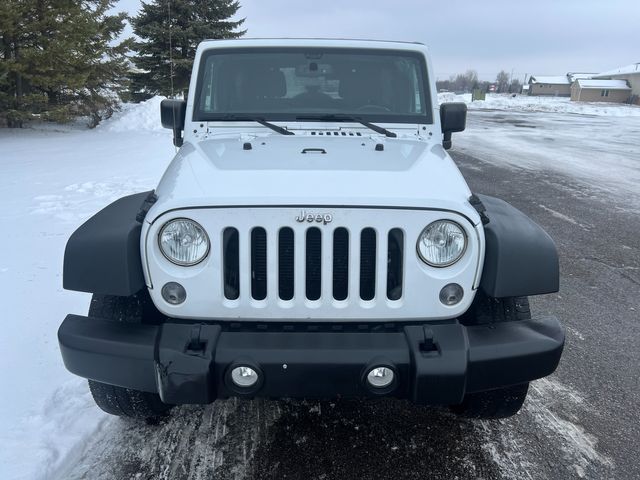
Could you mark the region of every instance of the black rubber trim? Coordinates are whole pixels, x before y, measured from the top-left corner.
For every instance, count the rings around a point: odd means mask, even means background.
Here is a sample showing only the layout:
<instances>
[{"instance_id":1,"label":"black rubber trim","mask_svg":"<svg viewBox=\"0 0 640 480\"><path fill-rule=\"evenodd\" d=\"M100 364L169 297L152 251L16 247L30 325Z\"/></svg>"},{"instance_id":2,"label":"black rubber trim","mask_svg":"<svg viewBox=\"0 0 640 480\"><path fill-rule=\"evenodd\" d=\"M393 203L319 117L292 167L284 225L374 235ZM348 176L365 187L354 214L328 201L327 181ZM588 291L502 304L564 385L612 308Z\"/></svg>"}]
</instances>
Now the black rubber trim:
<instances>
[{"instance_id":1,"label":"black rubber trim","mask_svg":"<svg viewBox=\"0 0 640 480\"><path fill-rule=\"evenodd\" d=\"M153 195L152 191L127 196L113 202L88 220L73 233L67 243L64 256L63 287L68 290L123 296L130 296L145 286L140 253L141 224L137 219L140 212L148 206Z\"/></svg>"},{"instance_id":2,"label":"black rubber trim","mask_svg":"<svg viewBox=\"0 0 640 480\"><path fill-rule=\"evenodd\" d=\"M167 323L160 326L117 323L101 319L68 315L59 330L58 337L65 366L73 373L105 383L138 390L158 392L166 404L209 403L217 399L240 394L229 387L227 375L230 366L242 364L253 366L261 373L260 388L249 393L253 396L280 398L287 397L305 398L372 397L382 394L409 399L418 404L459 404L466 393L482 391L523 383L551 374L557 367L564 344L564 332L557 319L551 317L490 325L466 327L455 321L443 324L411 325L393 329L298 331L282 326L279 330L249 327L245 330L225 330L222 324ZM368 368L385 365L396 372L396 384L387 392L372 392L363 380Z\"/></svg>"},{"instance_id":3,"label":"black rubber trim","mask_svg":"<svg viewBox=\"0 0 640 480\"><path fill-rule=\"evenodd\" d=\"M486 244L484 265L480 286L487 295L495 298L525 296L551 293L559 291L559 264L556 246L550 236L538 225L520 211L503 200L479 194L477 196L486 209L486 214L490 220L484 227Z\"/></svg>"}]
</instances>

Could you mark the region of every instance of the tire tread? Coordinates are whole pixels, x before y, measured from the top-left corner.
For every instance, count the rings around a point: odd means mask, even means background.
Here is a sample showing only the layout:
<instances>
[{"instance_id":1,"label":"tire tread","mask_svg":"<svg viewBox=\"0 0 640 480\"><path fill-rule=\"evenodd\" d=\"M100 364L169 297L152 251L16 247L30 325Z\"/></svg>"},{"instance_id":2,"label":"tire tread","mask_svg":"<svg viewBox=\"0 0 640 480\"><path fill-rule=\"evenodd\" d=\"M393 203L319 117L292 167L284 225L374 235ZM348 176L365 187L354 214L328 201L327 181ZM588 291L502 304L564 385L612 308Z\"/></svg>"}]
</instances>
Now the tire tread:
<instances>
[{"instance_id":1,"label":"tire tread","mask_svg":"<svg viewBox=\"0 0 640 480\"><path fill-rule=\"evenodd\" d=\"M464 417L479 419L495 419L506 418L516 414L520 409L525 401L528 390L529 382L489 391L467 394L460 405L450 406L454 412ZM461 324L469 326L478 325L488 325L499 323L527 320L531 319L531 311L528 297L517 297L495 298L487 296L482 291L478 291L470 308L460 319Z\"/></svg>"},{"instance_id":2,"label":"tire tread","mask_svg":"<svg viewBox=\"0 0 640 480\"><path fill-rule=\"evenodd\" d=\"M102 383L94 380L88 380L90 391L95 402L103 411L112 415L144 419L151 419L165 415L173 406L162 402L158 394L140 391ZM90 303L89 316L118 322L131 323L141 323L148 300L146 291L129 297L124 297L94 294Z\"/></svg>"},{"instance_id":3,"label":"tire tread","mask_svg":"<svg viewBox=\"0 0 640 480\"><path fill-rule=\"evenodd\" d=\"M489 297L482 292L478 291L470 308L465 314L460 317L460 321L465 325L481 325L531 319L531 313L529 301L527 297L515 297L497 298Z\"/></svg>"},{"instance_id":4,"label":"tire tread","mask_svg":"<svg viewBox=\"0 0 640 480\"><path fill-rule=\"evenodd\" d=\"M499 419L511 417L517 413L523 405L528 392L529 382L526 383L484 392L467 394L461 404L452 406L451 409L456 413L467 418L480 419Z\"/></svg>"}]
</instances>

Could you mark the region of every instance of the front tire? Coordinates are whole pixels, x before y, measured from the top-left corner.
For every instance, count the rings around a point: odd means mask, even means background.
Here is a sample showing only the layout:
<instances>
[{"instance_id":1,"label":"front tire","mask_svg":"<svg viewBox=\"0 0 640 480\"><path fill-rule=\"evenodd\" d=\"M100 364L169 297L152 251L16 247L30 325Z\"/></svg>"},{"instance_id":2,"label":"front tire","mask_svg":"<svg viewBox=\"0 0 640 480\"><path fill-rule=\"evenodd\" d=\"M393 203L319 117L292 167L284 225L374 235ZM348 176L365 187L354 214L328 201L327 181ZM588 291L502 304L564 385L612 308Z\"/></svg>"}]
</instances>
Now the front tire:
<instances>
[{"instance_id":1,"label":"front tire","mask_svg":"<svg viewBox=\"0 0 640 480\"><path fill-rule=\"evenodd\" d=\"M98 407L108 414L124 417L151 420L166 415L172 406L162 402L157 393L145 392L102 383L92 380L88 380L90 390L94 400ZM89 310L89 316L118 322L133 323L142 323L145 315L153 306L147 292L143 290L137 294L127 297L93 294Z\"/></svg>"},{"instance_id":2,"label":"front tire","mask_svg":"<svg viewBox=\"0 0 640 480\"><path fill-rule=\"evenodd\" d=\"M153 420L166 415L172 406L163 403L158 394L134 390L106 384L92 380L88 380L90 390L93 398L98 407L105 412L112 415L147 420Z\"/></svg>"},{"instance_id":3,"label":"front tire","mask_svg":"<svg viewBox=\"0 0 640 480\"><path fill-rule=\"evenodd\" d=\"M466 394L462 404L451 407L452 411L457 414L468 418L479 419L498 419L511 417L519 412L525 401L528 391L529 383L524 383L519 385L483 392Z\"/></svg>"},{"instance_id":4,"label":"front tire","mask_svg":"<svg viewBox=\"0 0 640 480\"><path fill-rule=\"evenodd\" d=\"M472 304L465 314L460 317L460 322L464 325L484 325L488 324L531 319L531 314L529 302L527 296L519 297L514 297L496 298L488 296L480 290L478 290Z\"/></svg>"},{"instance_id":5,"label":"front tire","mask_svg":"<svg viewBox=\"0 0 640 480\"><path fill-rule=\"evenodd\" d=\"M459 405L450 406L453 412L465 417L479 419L495 419L506 418L517 414L525 402L529 386L529 382L484 392L473 393L465 395L463 402ZM469 326L478 325L489 325L498 323L532 319L528 297L513 297L499 298L489 297L479 289L470 308L460 319L461 324Z\"/></svg>"}]
</instances>

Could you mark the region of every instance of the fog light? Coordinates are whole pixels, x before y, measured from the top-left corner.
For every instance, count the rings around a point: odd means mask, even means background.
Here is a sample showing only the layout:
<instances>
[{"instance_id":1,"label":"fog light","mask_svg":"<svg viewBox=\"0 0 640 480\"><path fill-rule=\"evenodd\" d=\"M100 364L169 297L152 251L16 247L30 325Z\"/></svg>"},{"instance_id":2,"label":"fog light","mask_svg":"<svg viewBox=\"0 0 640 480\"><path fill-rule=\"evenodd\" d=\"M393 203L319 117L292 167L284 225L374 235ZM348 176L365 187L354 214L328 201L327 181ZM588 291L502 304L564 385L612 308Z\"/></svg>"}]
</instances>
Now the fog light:
<instances>
[{"instance_id":1,"label":"fog light","mask_svg":"<svg viewBox=\"0 0 640 480\"><path fill-rule=\"evenodd\" d=\"M450 306L458 304L462 300L463 296L463 290L461 286L452 282L441 289L439 296L440 301L445 305Z\"/></svg>"},{"instance_id":2,"label":"fog light","mask_svg":"<svg viewBox=\"0 0 640 480\"><path fill-rule=\"evenodd\" d=\"M183 286L178 283L174 282L169 282L162 287L161 294L165 301L172 305L178 305L182 303L186 300L186 292Z\"/></svg>"},{"instance_id":3,"label":"fog light","mask_svg":"<svg viewBox=\"0 0 640 480\"><path fill-rule=\"evenodd\" d=\"M259 378L258 374L255 370L250 367L246 366L240 366L232 369L231 374L231 378L234 384L239 387L244 388L252 387L258 382Z\"/></svg>"},{"instance_id":4,"label":"fog light","mask_svg":"<svg viewBox=\"0 0 640 480\"><path fill-rule=\"evenodd\" d=\"M377 388L384 388L390 386L394 380L394 374L393 370L387 367L374 367L367 375L367 381L372 387Z\"/></svg>"}]
</instances>

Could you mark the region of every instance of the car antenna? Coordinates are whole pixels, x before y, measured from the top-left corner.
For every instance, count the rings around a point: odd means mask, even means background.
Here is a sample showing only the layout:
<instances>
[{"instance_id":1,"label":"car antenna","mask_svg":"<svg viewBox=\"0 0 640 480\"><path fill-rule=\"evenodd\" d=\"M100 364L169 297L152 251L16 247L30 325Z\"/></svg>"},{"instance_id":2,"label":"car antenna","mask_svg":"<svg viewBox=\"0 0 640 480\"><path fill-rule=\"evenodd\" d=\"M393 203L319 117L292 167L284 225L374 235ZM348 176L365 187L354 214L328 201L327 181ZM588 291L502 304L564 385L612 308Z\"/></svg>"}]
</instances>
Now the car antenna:
<instances>
[{"instance_id":1,"label":"car antenna","mask_svg":"<svg viewBox=\"0 0 640 480\"><path fill-rule=\"evenodd\" d=\"M168 26L168 41L169 55L170 77L170 98L175 99L174 88L174 67L172 51L172 25L171 4L171 0L167 0ZM178 141L179 145L175 145L176 153L182 144L182 140L181 136L176 136L174 130L174 137L180 141ZM176 123L176 113L175 108L172 108L173 122L174 126Z\"/></svg>"}]
</instances>

